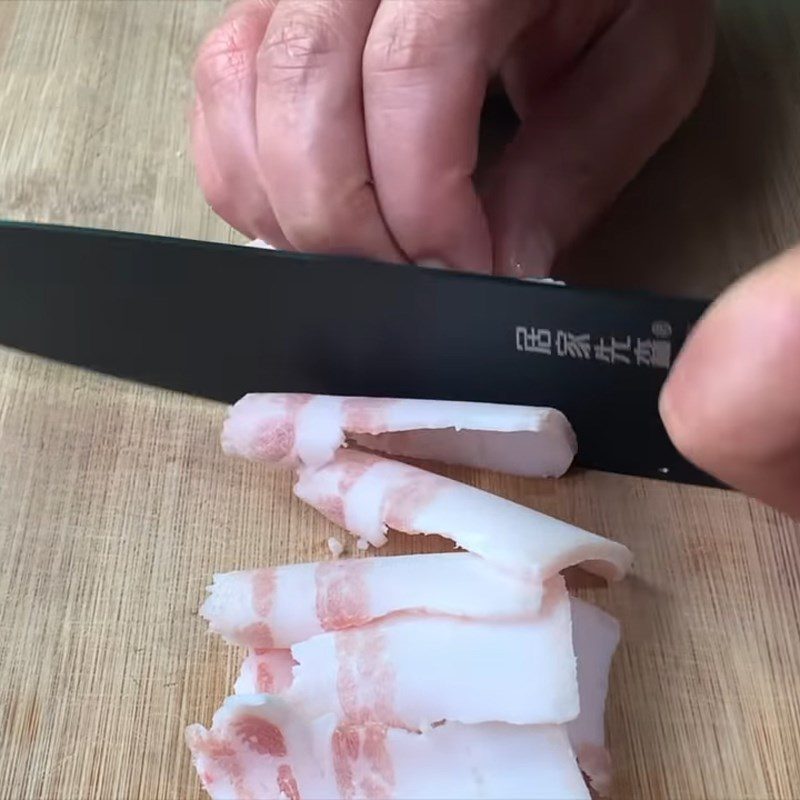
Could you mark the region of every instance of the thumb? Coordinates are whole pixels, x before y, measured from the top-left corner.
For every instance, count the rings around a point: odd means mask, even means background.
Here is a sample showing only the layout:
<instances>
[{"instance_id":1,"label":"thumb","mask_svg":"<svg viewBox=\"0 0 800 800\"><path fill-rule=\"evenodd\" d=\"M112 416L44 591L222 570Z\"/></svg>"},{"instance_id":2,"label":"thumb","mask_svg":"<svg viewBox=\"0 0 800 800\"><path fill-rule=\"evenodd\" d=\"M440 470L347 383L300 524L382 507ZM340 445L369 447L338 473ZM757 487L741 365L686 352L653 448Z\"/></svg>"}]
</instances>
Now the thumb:
<instances>
[{"instance_id":1,"label":"thumb","mask_svg":"<svg viewBox=\"0 0 800 800\"><path fill-rule=\"evenodd\" d=\"M667 429L677 448L690 460L728 484L800 518L800 249L788 253L740 280L716 302L696 328L676 362L661 395L661 414Z\"/></svg>"}]
</instances>

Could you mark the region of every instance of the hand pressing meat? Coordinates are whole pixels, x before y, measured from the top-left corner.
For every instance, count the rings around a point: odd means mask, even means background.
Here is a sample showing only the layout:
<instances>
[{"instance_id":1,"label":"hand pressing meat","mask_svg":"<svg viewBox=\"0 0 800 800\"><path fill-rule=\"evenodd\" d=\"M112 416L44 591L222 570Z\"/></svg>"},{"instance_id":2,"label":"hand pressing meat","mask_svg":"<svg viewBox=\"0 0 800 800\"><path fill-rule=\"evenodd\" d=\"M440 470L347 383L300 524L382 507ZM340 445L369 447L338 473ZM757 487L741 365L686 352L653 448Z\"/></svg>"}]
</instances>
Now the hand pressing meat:
<instances>
[{"instance_id":1,"label":"hand pressing meat","mask_svg":"<svg viewBox=\"0 0 800 800\"><path fill-rule=\"evenodd\" d=\"M354 254L520 276L546 275L557 253L586 228L693 108L709 71L713 41L713 3L709 0L559 0L555 2L490 0L238 0L204 42L195 65L196 109L192 124L195 161L202 189L215 210L242 233L291 249ZM800 255L795 251L738 286L701 322L665 390L661 413L676 446L703 469L785 511L800 517L800 377L796 368L800 337ZM488 89L501 84L522 124L487 185L475 186L481 105Z\"/></svg>"},{"instance_id":2,"label":"hand pressing meat","mask_svg":"<svg viewBox=\"0 0 800 800\"><path fill-rule=\"evenodd\" d=\"M202 188L215 211L246 235L303 251L348 253L395 260L514 275L544 275L557 251L576 237L618 193L691 110L701 92L711 61L713 25L711 0L513 0L243 0L233 4L202 46L194 69L197 101L193 127L194 155ZM474 185L482 105L490 83L502 85L521 123L515 138L497 166L495 178L479 191Z\"/></svg>"},{"instance_id":3,"label":"hand pressing meat","mask_svg":"<svg viewBox=\"0 0 800 800\"><path fill-rule=\"evenodd\" d=\"M195 68L196 110L193 120L194 155L201 186L214 209L241 232L284 248L351 254L506 275L539 276L547 274L557 253L577 237L619 192L694 107L709 71L713 42L713 3L709 0L513 0L241 0L233 4L200 49ZM702 468L730 484L800 517L800 255L794 252L735 287L700 324L665 391L661 414L677 447ZM488 180L476 186L480 113L487 90L496 84L504 89L520 121L518 131Z\"/></svg>"}]
</instances>

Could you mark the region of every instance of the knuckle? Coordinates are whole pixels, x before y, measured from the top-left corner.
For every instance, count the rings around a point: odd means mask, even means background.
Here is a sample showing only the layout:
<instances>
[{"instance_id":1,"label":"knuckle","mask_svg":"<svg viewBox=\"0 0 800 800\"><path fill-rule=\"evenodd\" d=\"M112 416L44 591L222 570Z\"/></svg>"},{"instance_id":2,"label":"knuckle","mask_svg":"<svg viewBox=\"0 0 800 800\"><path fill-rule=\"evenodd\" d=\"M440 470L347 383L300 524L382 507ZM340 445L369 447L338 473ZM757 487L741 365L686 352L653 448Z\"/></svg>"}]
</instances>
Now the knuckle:
<instances>
[{"instance_id":1,"label":"knuckle","mask_svg":"<svg viewBox=\"0 0 800 800\"><path fill-rule=\"evenodd\" d=\"M423 70L450 60L466 65L485 62L489 57L491 30L496 25L497 7L495 0L394 0L390 5L392 12L379 17L369 34L364 55L364 72L386 73Z\"/></svg>"},{"instance_id":2,"label":"knuckle","mask_svg":"<svg viewBox=\"0 0 800 800\"><path fill-rule=\"evenodd\" d=\"M310 194L303 211L292 220L283 222L287 237L297 249L315 252L337 252L357 244L359 233L376 212L376 207L371 189L366 183L359 187L343 191L336 200L331 201L329 196L322 192Z\"/></svg>"},{"instance_id":3,"label":"knuckle","mask_svg":"<svg viewBox=\"0 0 800 800\"><path fill-rule=\"evenodd\" d=\"M300 74L315 70L328 64L332 55L340 51L343 45L342 35L337 24L337 16L322 6L314 12L308 10L293 12L273 30L269 30L258 52L258 64L260 74L266 73L273 78L276 73Z\"/></svg>"},{"instance_id":4,"label":"knuckle","mask_svg":"<svg viewBox=\"0 0 800 800\"><path fill-rule=\"evenodd\" d=\"M442 39L446 22L436 10L435 4L400 1L396 5L394 14L374 28L367 41L364 54L364 70L371 73L389 73L424 69L437 61L443 47Z\"/></svg>"},{"instance_id":5,"label":"knuckle","mask_svg":"<svg viewBox=\"0 0 800 800\"><path fill-rule=\"evenodd\" d=\"M218 89L228 90L233 86L240 86L251 79L252 62L250 54L253 46L253 35L252 26L247 18L235 17L226 20L211 32L200 46L195 63L194 74L195 83L199 91L212 92Z\"/></svg>"}]
</instances>

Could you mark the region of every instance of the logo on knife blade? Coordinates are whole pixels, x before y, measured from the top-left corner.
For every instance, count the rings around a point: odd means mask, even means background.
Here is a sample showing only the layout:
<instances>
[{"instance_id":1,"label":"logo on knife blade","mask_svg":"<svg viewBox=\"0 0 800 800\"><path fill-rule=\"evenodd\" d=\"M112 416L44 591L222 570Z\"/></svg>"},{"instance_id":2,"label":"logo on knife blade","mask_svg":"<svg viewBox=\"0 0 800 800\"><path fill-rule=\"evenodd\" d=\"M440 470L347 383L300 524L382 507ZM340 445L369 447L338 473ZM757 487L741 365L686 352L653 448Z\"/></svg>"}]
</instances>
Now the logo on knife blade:
<instances>
[{"instance_id":1,"label":"logo on knife blade","mask_svg":"<svg viewBox=\"0 0 800 800\"><path fill-rule=\"evenodd\" d=\"M622 364L667 369L671 367L672 353L672 344L669 338L654 338L602 336L594 338L588 333L576 333L557 329L554 336L550 329L524 326L517 326L515 330L516 338L516 351L521 352L581 360L592 360L612 365ZM668 336L672 333L670 323L653 323L652 330Z\"/></svg>"}]
</instances>

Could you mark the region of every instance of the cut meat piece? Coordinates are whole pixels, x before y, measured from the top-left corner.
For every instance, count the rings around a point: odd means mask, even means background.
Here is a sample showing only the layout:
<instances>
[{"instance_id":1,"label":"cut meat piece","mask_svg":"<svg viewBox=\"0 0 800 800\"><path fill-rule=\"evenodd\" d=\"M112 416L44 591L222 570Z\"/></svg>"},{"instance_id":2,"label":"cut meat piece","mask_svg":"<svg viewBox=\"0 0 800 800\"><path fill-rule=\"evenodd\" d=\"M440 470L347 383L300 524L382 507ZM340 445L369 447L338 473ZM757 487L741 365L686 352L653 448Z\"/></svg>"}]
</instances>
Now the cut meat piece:
<instances>
[{"instance_id":1,"label":"cut meat piece","mask_svg":"<svg viewBox=\"0 0 800 800\"><path fill-rule=\"evenodd\" d=\"M567 723L566 730L580 766L597 792L604 796L610 791L612 774L610 755L605 746L604 715L611 662L620 638L619 624L614 618L595 606L571 597L572 637L577 666L578 691L580 700L580 711L577 718ZM235 694L280 693L286 691L292 683L292 669L296 664L289 650L252 651L244 661L240 675L235 685Z\"/></svg>"},{"instance_id":2,"label":"cut meat piece","mask_svg":"<svg viewBox=\"0 0 800 800\"><path fill-rule=\"evenodd\" d=\"M336 451L348 442L387 454L490 469L516 475L549 477L562 475L569 468L577 449L575 434L565 416L555 409L455 401L362 398L287 394L250 394L238 401L231 409L223 430L223 448L227 453L279 465L320 467L332 460Z\"/></svg>"},{"instance_id":3,"label":"cut meat piece","mask_svg":"<svg viewBox=\"0 0 800 800\"><path fill-rule=\"evenodd\" d=\"M284 800L423 800L457 798L589 798L582 770L595 790L607 791L612 771L604 740L604 711L610 663L620 635L617 622L600 610L569 597L560 570L577 564L612 581L623 577L633 560L624 546L464 484L365 451L489 468L522 475L561 475L575 454L575 436L559 411L472 403L275 394L245 396L232 408L222 436L226 452L298 470L297 496L358 537L357 548L384 545L388 529L448 537L467 552L305 564L217 575L202 611L216 632L249 650L231 696L216 714L210 731L197 724L187 729L187 740L202 782L214 800L277 798ZM342 544L333 538L328 541L333 556L341 555Z\"/></svg>"},{"instance_id":4,"label":"cut meat piece","mask_svg":"<svg viewBox=\"0 0 800 800\"><path fill-rule=\"evenodd\" d=\"M589 794L575 763L575 759L563 726L516 726L500 723L488 723L472 726L448 723L419 736L395 730L388 731L387 751L392 754L395 776L393 797L405 800L429 800L433 798L456 800L463 798L497 798L527 800L544 800L580 798L588 800Z\"/></svg>"},{"instance_id":5,"label":"cut meat piece","mask_svg":"<svg viewBox=\"0 0 800 800\"><path fill-rule=\"evenodd\" d=\"M265 800L272 798L283 800L306 800L337 797L335 781L323 761L315 756L314 728L281 699L267 694L229 697L216 713L210 731L198 724L189 726L186 731L186 741L192 753L194 763L204 787L213 800Z\"/></svg>"},{"instance_id":6,"label":"cut meat piece","mask_svg":"<svg viewBox=\"0 0 800 800\"><path fill-rule=\"evenodd\" d=\"M580 708L571 628L570 605L563 578L558 576L548 581L540 614L528 621L516 623L485 622L428 616L399 617L348 630L320 635L292 647L292 655L298 666L294 667L292 688L284 696L311 718L333 712L339 720L354 723L378 722L412 730L424 729L441 720L466 723L498 721L520 724L564 723L576 717Z\"/></svg>"},{"instance_id":7,"label":"cut meat piece","mask_svg":"<svg viewBox=\"0 0 800 800\"><path fill-rule=\"evenodd\" d=\"M251 650L243 662L239 676L234 685L234 692L238 695L245 695L263 693L278 694L288 689L292 682L292 670L295 665L290 649L269 649L267 650Z\"/></svg>"},{"instance_id":8,"label":"cut meat piece","mask_svg":"<svg viewBox=\"0 0 800 800\"><path fill-rule=\"evenodd\" d=\"M186 731L199 775L213 800L278 800L359 800L393 800L471 800L481 798L506 798L510 800L588 800L588 795L563 726L516 726L499 723L466 726L449 722L420 734L376 725L339 725L331 714L309 722L278 697L262 696L229 698L215 716L210 732L197 724Z\"/></svg>"},{"instance_id":9,"label":"cut meat piece","mask_svg":"<svg viewBox=\"0 0 800 800\"><path fill-rule=\"evenodd\" d=\"M620 639L620 627L617 620L592 604L573 598L571 602L573 642L576 657L580 702L580 715L568 724L567 729L580 766L597 792L605 796L610 791L612 775L611 758L605 746L605 733L604 716L611 663Z\"/></svg>"},{"instance_id":10,"label":"cut meat piece","mask_svg":"<svg viewBox=\"0 0 800 800\"><path fill-rule=\"evenodd\" d=\"M432 473L370 454L353 451L340 451L331 463L317 470L303 469L294 493L337 524L378 547L386 543L386 527L409 533L437 534L453 540L460 547L482 557L499 568L524 580L539 583L568 566L579 564L586 570L611 580L621 579L631 566L632 556L626 547L492 494Z\"/></svg>"},{"instance_id":11,"label":"cut meat piece","mask_svg":"<svg viewBox=\"0 0 800 800\"><path fill-rule=\"evenodd\" d=\"M525 583L500 573L484 560L470 553L448 553L330 561L216 575L200 614L209 621L211 629L233 643L253 648L285 648L326 631L345 629L398 613L419 612L487 620L511 620L532 616L541 607L542 584L531 582Z\"/></svg>"}]
</instances>

